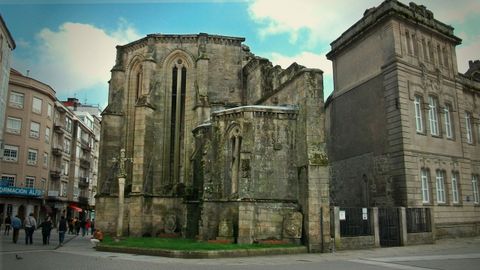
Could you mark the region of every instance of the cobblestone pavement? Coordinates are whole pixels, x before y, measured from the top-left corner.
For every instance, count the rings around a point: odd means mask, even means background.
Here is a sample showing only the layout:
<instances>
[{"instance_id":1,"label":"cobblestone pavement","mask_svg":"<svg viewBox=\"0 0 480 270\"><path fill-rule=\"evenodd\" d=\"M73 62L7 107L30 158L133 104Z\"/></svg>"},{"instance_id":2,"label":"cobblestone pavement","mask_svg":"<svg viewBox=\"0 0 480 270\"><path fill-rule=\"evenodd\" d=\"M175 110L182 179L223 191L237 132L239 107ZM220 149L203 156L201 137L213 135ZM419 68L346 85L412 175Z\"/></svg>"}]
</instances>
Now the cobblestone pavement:
<instances>
[{"instance_id":1,"label":"cobblestone pavement","mask_svg":"<svg viewBox=\"0 0 480 270\"><path fill-rule=\"evenodd\" d=\"M197 269L247 269L251 270L260 269L272 270L295 269L353 269L358 270L375 269L396 269L411 270L434 269L450 270L465 269L477 269L480 262L480 238L469 238L441 240L434 245L428 245L347 251L324 254L305 254L256 257L212 259L181 259L103 252L97 252L89 242L90 236L67 236L69 240L64 246L60 247L56 245L43 246L41 242L41 235L39 231L35 232L34 246L25 246L23 237L21 243L11 244L2 236L2 245L0 255L0 263L1 269L32 269L36 270L47 269L93 269L97 270L110 269L114 270L131 269ZM21 259L15 257L20 255Z\"/></svg>"}]
</instances>

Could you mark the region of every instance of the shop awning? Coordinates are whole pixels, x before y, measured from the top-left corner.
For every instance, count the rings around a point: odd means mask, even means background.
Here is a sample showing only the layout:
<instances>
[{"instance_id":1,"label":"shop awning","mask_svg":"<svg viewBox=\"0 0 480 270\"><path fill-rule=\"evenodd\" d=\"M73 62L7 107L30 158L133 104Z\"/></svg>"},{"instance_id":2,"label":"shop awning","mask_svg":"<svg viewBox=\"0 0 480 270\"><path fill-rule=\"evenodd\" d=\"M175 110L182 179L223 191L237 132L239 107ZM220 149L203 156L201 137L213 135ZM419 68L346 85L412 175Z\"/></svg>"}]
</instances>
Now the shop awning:
<instances>
[{"instance_id":1,"label":"shop awning","mask_svg":"<svg viewBox=\"0 0 480 270\"><path fill-rule=\"evenodd\" d=\"M75 205L70 205L68 206L74 210L74 211L81 212L83 211L81 208Z\"/></svg>"}]
</instances>

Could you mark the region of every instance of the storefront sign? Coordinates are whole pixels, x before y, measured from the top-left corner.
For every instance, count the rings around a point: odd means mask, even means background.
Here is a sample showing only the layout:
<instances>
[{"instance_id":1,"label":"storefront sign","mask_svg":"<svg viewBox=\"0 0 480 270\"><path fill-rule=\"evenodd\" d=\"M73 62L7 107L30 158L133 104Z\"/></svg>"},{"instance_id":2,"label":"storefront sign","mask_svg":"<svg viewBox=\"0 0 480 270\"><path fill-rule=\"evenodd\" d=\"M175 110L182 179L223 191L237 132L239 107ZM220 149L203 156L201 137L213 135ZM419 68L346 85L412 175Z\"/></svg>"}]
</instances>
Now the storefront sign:
<instances>
[{"instance_id":1,"label":"storefront sign","mask_svg":"<svg viewBox=\"0 0 480 270\"><path fill-rule=\"evenodd\" d=\"M43 195L43 190L32 188L9 187L0 187L0 195L12 195L23 196L34 197L38 197Z\"/></svg>"}]
</instances>

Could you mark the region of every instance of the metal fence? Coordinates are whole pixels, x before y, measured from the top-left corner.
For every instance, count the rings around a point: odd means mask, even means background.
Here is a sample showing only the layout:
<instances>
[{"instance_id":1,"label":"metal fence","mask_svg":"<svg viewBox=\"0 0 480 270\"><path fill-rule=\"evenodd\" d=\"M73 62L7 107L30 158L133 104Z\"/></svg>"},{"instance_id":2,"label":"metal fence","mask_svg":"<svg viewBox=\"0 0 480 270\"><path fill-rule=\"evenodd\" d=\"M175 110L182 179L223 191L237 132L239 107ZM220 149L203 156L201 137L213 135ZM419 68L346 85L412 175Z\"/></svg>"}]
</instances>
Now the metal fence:
<instances>
[{"instance_id":1,"label":"metal fence","mask_svg":"<svg viewBox=\"0 0 480 270\"><path fill-rule=\"evenodd\" d=\"M364 236L368 235L372 235L371 220L370 212L371 210L367 208L340 208L340 236L343 237Z\"/></svg>"},{"instance_id":2,"label":"metal fence","mask_svg":"<svg viewBox=\"0 0 480 270\"><path fill-rule=\"evenodd\" d=\"M408 233L412 233L431 232L431 216L430 209L428 208L407 208L406 211L407 231Z\"/></svg>"}]
</instances>

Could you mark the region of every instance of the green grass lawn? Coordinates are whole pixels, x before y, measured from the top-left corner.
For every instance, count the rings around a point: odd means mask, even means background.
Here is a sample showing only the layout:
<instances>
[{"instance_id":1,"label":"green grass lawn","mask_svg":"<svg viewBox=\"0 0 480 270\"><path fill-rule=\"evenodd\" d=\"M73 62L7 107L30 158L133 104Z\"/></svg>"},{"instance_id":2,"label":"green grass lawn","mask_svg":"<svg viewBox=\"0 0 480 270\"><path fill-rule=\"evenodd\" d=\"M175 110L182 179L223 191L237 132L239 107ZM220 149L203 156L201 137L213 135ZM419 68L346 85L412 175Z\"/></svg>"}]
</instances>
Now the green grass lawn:
<instances>
[{"instance_id":1,"label":"green grass lawn","mask_svg":"<svg viewBox=\"0 0 480 270\"><path fill-rule=\"evenodd\" d=\"M131 247L155 249L181 250L190 251L226 250L245 249L279 248L292 247L298 247L298 245L290 244L236 244L214 243L209 243L190 239L176 238L158 238L150 237L152 238L140 237L131 237L125 238L118 242L116 242L110 237L105 237L101 244L102 246L125 247Z\"/></svg>"}]
</instances>

